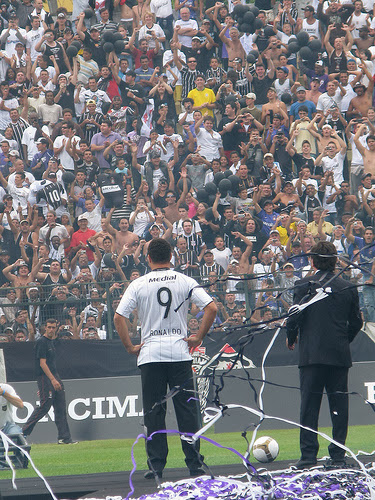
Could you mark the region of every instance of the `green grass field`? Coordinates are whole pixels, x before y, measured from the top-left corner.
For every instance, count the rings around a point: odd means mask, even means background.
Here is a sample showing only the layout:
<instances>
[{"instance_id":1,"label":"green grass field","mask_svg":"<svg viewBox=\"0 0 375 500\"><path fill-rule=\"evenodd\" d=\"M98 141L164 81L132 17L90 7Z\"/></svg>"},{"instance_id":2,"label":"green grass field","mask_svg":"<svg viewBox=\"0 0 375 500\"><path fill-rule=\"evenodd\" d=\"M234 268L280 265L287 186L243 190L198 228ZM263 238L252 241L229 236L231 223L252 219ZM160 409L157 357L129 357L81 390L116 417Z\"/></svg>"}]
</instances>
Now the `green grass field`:
<instances>
[{"instance_id":1,"label":"green grass field","mask_svg":"<svg viewBox=\"0 0 375 500\"><path fill-rule=\"evenodd\" d=\"M50 476L109 472L130 470L132 466L131 461L131 447L134 441L127 439L119 440L89 441L81 442L73 446L65 446L54 444L46 444L32 445L31 455L36 465L44 476ZM293 461L299 459L299 434L298 429L260 431L257 436L270 435L278 441L280 448L279 460L288 460ZM375 447L375 443L373 439L373 426L354 426L349 429L347 444L356 454L359 450L366 452L372 452ZM202 449L207 465L218 465L240 463L240 459L229 451L215 447L209 443L202 441ZM211 434L206 435L223 446L232 447L243 454L246 450L246 443L240 432L235 433ZM168 437L169 447L168 467L184 467L185 465L178 436ZM140 441L134 451L138 469L146 469L146 457L144 449L144 442ZM36 476L30 465L28 470L17 470L17 478ZM327 456L327 443L324 439L320 439L321 447L319 456ZM12 477L8 471L0 471L0 479L6 479ZM322 428L321 431L330 435L330 430ZM247 439L251 438L250 432Z\"/></svg>"}]
</instances>

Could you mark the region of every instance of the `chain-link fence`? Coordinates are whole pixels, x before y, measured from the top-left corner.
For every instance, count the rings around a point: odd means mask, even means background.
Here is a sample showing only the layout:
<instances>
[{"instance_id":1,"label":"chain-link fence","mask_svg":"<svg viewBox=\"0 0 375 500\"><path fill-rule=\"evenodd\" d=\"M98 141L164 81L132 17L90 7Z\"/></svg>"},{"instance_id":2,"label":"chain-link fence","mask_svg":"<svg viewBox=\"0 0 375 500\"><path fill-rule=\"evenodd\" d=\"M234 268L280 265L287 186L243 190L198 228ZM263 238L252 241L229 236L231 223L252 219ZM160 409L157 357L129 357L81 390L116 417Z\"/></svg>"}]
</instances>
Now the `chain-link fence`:
<instances>
[{"instance_id":1,"label":"chain-link fence","mask_svg":"<svg viewBox=\"0 0 375 500\"><path fill-rule=\"evenodd\" d=\"M33 341L43 334L43 325L47 319L55 319L57 323L57 336L75 339L91 339L102 340L118 338L112 318L129 281L114 281L98 282L87 281L83 283L61 284L44 286L37 283L31 283L21 288L0 287L0 341ZM302 276L291 269L272 274L256 275L230 275L222 277L210 276L205 279L196 279L212 297L218 306L218 312L214 328L240 324L246 319L255 323L280 317L287 312L293 301L293 290L295 282ZM375 292L374 287L365 285L358 288L359 292L361 309L366 320L371 303L375 305L375 301L368 297ZM189 311L189 330L193 331L199 324L200 313L197 307L192 304ZM140 328L136 309L129 319L129 330L132 337L140 335ZM358 286L358 277L353 278L349 270L342 276Z\"/></svg>"}]
</instances>

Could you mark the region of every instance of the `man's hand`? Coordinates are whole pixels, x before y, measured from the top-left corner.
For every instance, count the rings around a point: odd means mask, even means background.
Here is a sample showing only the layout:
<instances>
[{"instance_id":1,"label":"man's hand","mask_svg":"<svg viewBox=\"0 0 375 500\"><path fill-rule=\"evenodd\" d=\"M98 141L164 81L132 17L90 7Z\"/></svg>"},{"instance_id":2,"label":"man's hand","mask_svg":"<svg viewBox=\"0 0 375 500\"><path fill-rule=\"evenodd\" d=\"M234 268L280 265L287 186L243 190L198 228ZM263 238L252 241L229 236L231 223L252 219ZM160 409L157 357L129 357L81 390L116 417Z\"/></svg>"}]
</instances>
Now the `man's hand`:
<instances>
[{"instance_id":1,"label":"man's hand","mask_svg":"<svg viewBox=\"0 0 375 500\"><path fill-rule=\"evenodd\" d=\"M286 339L286 345L289 350L294 350L298 340L297 338L296 341L291 345L289 344L288 339L287 337Z\"/></svg>"},{"instance_id":2,"label":"man's hand","mask_svg":"<svg viewBox=\"0 0 375 500\"><path fill-rule=\"evenodd\" d=\"M51 382L53 386L53 388L57 391L61 391L62 389L62 387L60 383L55 379L54 378Z\"/></svg>"},{"instance_id":3,"label":"man's hand","mask_svg":"<svg viewBox=\"0 0 375 500\"><path fill-rule=\"evenodd\" d=\"M190 335L189 337L182 339L186 342L187 342L190 352L191 352L197 347L201 345L202 341L197 335Z\"/></svg>"},{"instance_id":4,"label":"man's hand","mask_svg":"<svg viewBox=\"0 0 375 500\"><path fill-rule=\"evenodd\" d=\"M140 343L142 344L134 345L132 343L132 345L126 348L128 353L134 355L138 357L139 354L142 347L143 347L144 343Z\"/></svg>"}]
</instances>

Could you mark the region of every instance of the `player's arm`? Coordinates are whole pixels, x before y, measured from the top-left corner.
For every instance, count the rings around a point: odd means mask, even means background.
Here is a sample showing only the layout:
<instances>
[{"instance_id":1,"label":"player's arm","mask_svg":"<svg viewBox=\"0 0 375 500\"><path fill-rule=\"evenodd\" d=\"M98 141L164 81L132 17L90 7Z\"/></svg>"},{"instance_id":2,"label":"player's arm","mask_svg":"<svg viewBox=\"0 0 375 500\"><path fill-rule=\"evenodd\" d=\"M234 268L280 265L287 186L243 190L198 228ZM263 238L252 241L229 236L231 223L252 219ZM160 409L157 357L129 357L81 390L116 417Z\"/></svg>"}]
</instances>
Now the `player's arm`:
<instances>
[{"instance_id":1,"label":"player's arm","mask_svg":"<svg viewBox=\"0 0 375 500\"><path fill-rule=\"evenodd\" d=\"M203 339L211 327L216 317L217 313L217 307L213 300L204 308L204 314L200 326L198 333L190 336L184 340L187 342L190 349L193 349L199 346L203 340Z\"/></svg>"},{"instance_id":2,"label":"player's arm","mask_svg":"<svg viewBox=\"0 0 375 500\"><path fill-rule=\"evenodd\" d=\"M129 354L135 354L137 357L143 345L143 343L137 345L133 345L130 338L127 321L127 318L121 315L116 312L114 316L114 323L117 331L124 346Z\"/></svg>"},{"instance_id":3,"label":"player's arm","mask_svg":"<svg viewBox=\"0 0 375 500\"><path fill-rule=\"evenodd\" d=\"M58 391L62 390L61 384L58 381L53 375L48 366L45 358L40 358L40 366L41 368L45 374L49 379L50 380L53 387L56 391Z\"/></svg>"},{"instance_id":4,"label":"player's arm","mask_svg":"<svg viewBox=\"0 0 375 500\"><path fill-rule=\"evenodd\" d=\"M6 391L2 386L0 386L1 396L2 396L14 406L18 408L23 408L24 406L24 404L22 400L17 396L15 396Z\"/></svg>"}]
</instances>

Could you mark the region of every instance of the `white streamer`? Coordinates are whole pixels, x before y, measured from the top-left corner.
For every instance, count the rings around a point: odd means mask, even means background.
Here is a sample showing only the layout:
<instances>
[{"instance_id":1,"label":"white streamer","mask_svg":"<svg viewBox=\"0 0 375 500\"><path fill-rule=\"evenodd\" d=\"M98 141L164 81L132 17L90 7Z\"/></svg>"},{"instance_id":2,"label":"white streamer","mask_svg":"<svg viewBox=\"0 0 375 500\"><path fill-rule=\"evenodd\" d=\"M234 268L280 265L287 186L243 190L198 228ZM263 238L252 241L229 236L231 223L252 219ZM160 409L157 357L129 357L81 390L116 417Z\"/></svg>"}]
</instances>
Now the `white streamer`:
<instances>
[{"instance_id":1,"label":"white streamer","mask_svg":"<svg viewBox=\"0 0 375 500\"><path fill-rule=\"evenodd\" d=\"M265 363L266 359L278 336L287 319L285 318L282 323L277 329L270 342L263 356L261 365L261 369L262 383L259 393L259 406L263 414L264 405L263 407L263 394L265 387L266 380ZM244 455L247 459L250 454L255 441L256 440L257 432L261 424L261 419L259 423L255 428L252 434L252 438L248 447L247 453Z\"/></svg>"},{"instance_id":2,"label":"white streamer","mask_svg":"<svg viewBox=\"0 0 375 500\"><path fill-rule=\"evenodd\" d=\"M253 414L257 416L261 419L266 419L275 420L299 427L314 433L320 436L344 450L357 462L360 468L364 474L367 478L367 480L371 497L370 496L371 500L375 500L375 479L368 472L365 466L358 460L356 455L347 447L331 438L326 434L317 430L309 428L291 420L265 414L265 413L247 406L236 404L227 404L224 408L231 409L235 409L240 408ZM207 408L207 410L218 410L215 408ZM222 417L223 411L219 409ZM195 438L196 434L192 437Z\"/></svg>"},{"instance_id":3,"label":"white streamer","mask_svg":"<svg viewBox=\"0 0 375 500\"><path fill-rule=\"evenodd\" d=\"M282 323L277 329L270 342L263 356L261 366L262 384L259 393L259 407L263 414L264 407L263 404L263 393L265 388L266 380L265 362L269 353L275 342L282 328L286 322L288 318L285 318ZM290 307L288 312L288 316L293 315L299 313L309 306L327 297L332 291L330 287L325 288L327 289L319 288L316 290L316 294L307 302L302 304L296 304ZM260 417L260 421L253 431L251 440L249 444L248 449L245 455L246 460L248 458L251 452L253 446L256 439L257 433L262 421L262 417Z\"/></svg>"},{"instance_id":4,"label":"white streamer","mask_svg":"<svg viewBox=\"0 0 375 500\"><path fill-rule=\"evenodd\" d=\"M4 432L0 430L0 437L3 441L5 450L5 458L10 467L12 471L12 484L14 489L18 489L15 483L16 472L10 459L8 452L9 448L9 444L18 448L21 452L23 454L27 457L29 461L36 473L42 480L54 500L58 500L54 494L48 482L36 467L29 453L11 440Z\"/></svg>"}]
</instances>

